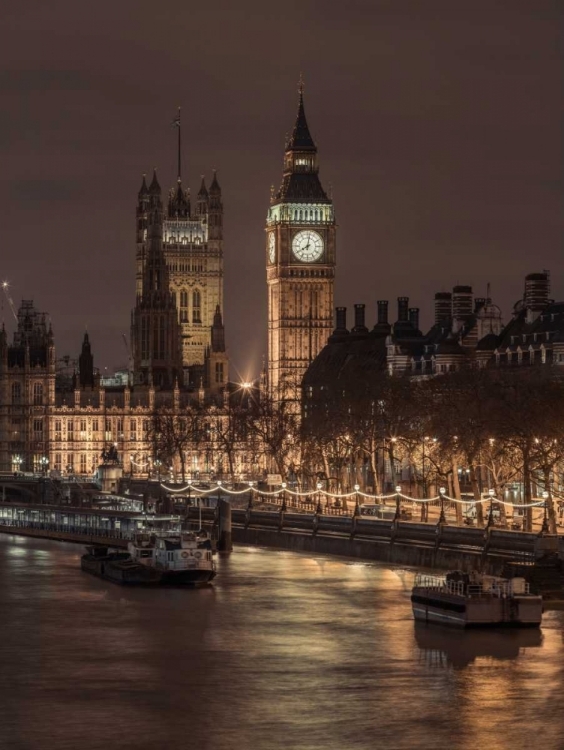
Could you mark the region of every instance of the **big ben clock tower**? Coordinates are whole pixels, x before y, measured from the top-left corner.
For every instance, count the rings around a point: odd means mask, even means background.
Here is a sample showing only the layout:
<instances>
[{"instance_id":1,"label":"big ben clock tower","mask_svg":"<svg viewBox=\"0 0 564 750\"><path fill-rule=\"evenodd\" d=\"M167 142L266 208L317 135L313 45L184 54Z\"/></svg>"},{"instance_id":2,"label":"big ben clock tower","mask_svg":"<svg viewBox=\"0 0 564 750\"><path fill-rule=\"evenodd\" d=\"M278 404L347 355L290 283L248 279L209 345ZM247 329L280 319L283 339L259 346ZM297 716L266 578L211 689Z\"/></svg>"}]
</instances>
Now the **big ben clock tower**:
<instances>
[{"instance_id":1,"label":"big ben clock tower","mask_svg":"<svg viewBox=\"0 0 564 750\"><path fill-rule=\"evenodd\" d=\"M269 388L272 396L278 397L298 387L308 366L325 344L332 331L333 295L336 260L336 226L332 201L324 191L319 179L317 149L309 131L305 115L303 96L303 86L300 81L298 113L292 134L286 144L282 185L277 192L273 191L266 226L266 253L268 296L268 365Z\"/></svg>"}]
</instances>

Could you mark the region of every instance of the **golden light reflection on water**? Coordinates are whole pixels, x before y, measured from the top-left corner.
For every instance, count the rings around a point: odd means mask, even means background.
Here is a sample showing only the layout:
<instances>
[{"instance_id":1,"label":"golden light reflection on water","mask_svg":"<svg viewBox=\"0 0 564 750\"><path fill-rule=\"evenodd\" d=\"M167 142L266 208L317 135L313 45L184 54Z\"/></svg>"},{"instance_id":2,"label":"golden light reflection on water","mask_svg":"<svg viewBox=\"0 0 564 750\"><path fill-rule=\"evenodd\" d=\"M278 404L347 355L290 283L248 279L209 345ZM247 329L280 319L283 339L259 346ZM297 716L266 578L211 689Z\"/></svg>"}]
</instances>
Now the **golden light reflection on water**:
<instances>
[{"instance_id":1,"label":"golden light reflection on water","mask_svg":"<svg viewBox=\"0 0 564 750\"><path fill-rule=\"evenodd\" d=\"M213 587L196 591L124 589L84 574L79 570L80 547L30 539L24 544L0 536L0 718L7 747L75 749L86 750L122 746L145 750L168 746L223 750L335 750L380 749L518 750L523 747L564 750L564 732L560 719L564 688L563 612L546 614L542 631L485 632L465 633L413 624L409 596L414 572L370 563L255 549L240 549L218 560L219 574ZM45 726L49 729L49 744L45 744Z\"/></svg>"}]
</instances>

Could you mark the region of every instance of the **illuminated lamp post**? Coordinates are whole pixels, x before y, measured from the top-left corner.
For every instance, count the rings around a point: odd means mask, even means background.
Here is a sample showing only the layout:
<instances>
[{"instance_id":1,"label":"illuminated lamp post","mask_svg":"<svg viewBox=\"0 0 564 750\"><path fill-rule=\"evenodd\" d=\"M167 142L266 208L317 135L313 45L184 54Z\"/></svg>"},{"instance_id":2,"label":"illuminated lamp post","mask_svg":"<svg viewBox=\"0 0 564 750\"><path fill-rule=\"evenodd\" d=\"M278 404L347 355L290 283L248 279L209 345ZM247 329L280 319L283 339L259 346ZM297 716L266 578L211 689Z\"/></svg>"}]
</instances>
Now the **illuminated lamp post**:
<instances>
[{"instance_id":1,"label":"illuminated lamp post","mask_svg":"<svg viewBox=\"0 0 564 750\"><path fill-rule=\"evenodd\" d=\"M446 491L445 487L440 487L440 507L439 524L446 524L446 520L444 510L444 498Z\"/></svg>"},{"instance_id":2,"label":"illuminated lamp post","mask_svg":"<svg viewBox=\"0 0 564 750\"><path fill-rule=\"evenodd\" d=\"M48 463L49 465L49 460L47 456L43 456L40 458L40 462L43 474L46 475L47 469Z\"/></svg>"},{"instance_id":3,"label":"illuminated lamp post","mask_svg":"<svg viewBox=\"0 0 564 750\"><path fill-rule=\"evenodd\" d=\"M20 472L21 471L21 467L23 463L23 458L19 455L15 455L13 458L13 463L16 467L16 473Z\"/></svg>"},{"instance_id":4,"label":"illuminated lamp post","mask_svg":"<svg viewBox=\"0 0 564 750\"><path fill-rule=\"evenodd\" d=\"M355 483L354 487L355 493L355 502L354 515L356 516L360 515L359 495L358 494L360 489L360 485Z\"/></svg>"},{"instance_id":5,"label":"illuminated lamp post","mask_svg":"<svg viewBox=\"0 0 564 750\"><path fill-rule=\"evenodd\" d=\"M157 471L157 479L159 483L160 481L160 468L162 464L163 463L159 460L161 459L155 459L154 463L154 467L156 467Z\"/></svg>"},{"instance_id":6,"label":"illuminated lamp post","mask_svg":"<svg viewBox=\"0 0 564 750\"><path fill-rule=\"evenodd\" d=\"M286 481L281 483L282 491L282 502L281 509L284 513L287 509L286 500L286 489L287 485Z\"/></svg>"},{"instance_id":7,"label":"illuminated lamp post","mask_svg":"<svg viewBox=\"0 0 564 750\"><path fill-rule=\"evenodd\" d=\"M254 482L252 481L248 481L249 489L249 495L248 506L247 506L249 510L252 509L253 501L253 488Z\"/></svg>"},{"instance_id":8,"label":"illuminated lamp post","mask_svg":"<svg viewBox=\"0 0 564 750\"><path fill-rule=\"evenodd\" d=\"M401 489L402 489L400 485L395 486L396 498L396 507L394 519L395 521L399 521L401 512L400 505L400 497Z\"/></svg>"},{"instance_id":9,"label":"illuminated lamp post","mask_svg":"<svg viewBox=\"0 0 564 750\"><path fill-rule=\"evenodd\" d=\"M549 493L545 491L542 494L544 502L544 512L542 525L541 530L541 534L549 534L548 511L548 501Z\"/></svg>"},{"instance_id":10,"label":"illuminated lamp post","mask_svg":"<svg viewBox=\"0 0 564 750\"><path fill-rule=\"evenodd\" d=\"M318 495L316 511L317 514L322 514L321 497L321 493L322 483L318 480L316 487L317 485Z\"/></svg>"},{"instance_id":11,"label":"illuminated lamp post","mask_svg":"<svg viewBox=\"0 0 564 750\"><path fill-rule=\"evenodd\" d=\"M492 487L488 491L490 503L489 504L489 510L487 524L487 528L493 527L493 499L495 495L495 491Z\"/></svg>"}]
</instances>

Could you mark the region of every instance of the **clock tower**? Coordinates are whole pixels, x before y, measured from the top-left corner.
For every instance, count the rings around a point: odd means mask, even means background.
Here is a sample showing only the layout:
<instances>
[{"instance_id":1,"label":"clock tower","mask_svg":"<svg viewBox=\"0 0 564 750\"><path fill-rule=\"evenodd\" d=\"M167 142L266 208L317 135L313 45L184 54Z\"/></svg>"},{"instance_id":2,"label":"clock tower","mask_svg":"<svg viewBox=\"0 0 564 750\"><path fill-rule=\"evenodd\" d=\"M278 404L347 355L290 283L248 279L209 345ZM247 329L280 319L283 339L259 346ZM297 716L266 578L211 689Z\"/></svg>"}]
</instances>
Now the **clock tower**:
<instances>
[{"instance_id":1,"label":"clock tower","mask_svg":"<svg viewBox=\"0 0 564 750\"><path fill-rule=\"evenodd\" d=\"M268 372L270 393L275 397L288 393L288 389L298 388L307 368L326 343L332 331L333 297L336 257L336 225L332 201L325 192L319 179L317 149L309 131L304 110L303 85L300 81L298 113L292 134L286 143L282 184L278 191L273 190L266 225L266 257L268 296Z\"/></svg>"}]
</instances>

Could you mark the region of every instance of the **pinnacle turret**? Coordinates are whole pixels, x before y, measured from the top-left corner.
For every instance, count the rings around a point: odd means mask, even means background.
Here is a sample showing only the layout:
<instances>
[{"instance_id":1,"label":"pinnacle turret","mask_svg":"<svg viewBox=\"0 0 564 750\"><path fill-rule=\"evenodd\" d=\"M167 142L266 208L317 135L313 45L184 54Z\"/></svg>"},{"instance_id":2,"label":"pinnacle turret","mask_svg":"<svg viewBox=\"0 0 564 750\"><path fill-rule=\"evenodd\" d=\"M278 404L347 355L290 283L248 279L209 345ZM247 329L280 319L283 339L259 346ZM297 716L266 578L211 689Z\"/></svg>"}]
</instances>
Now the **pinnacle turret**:
<instances>
[{"instance_id":1,"label":"pinnacle turret","mask_svg":"<svg viewBox=\"0 0 564 750\"><path fill-rule=\"evenodd\" d=\"M198 196L207 197L208 195L208 191L205 184L205 178L203 174L201 177L201 185L198 194Z\"/></svg>"},{"instance_id":2,"label":"pinnacle turret","mask_svg":"<svg viewBox=\"0 0 564 750\"><path fill-rule=\"evenodd\" d=\"M146 176L147 175L143 174L142 184L137 197L141 198L149 194L149 190L146 183Z\"/></svg>"},{"instance_id":3,"label":"pinnacle turret","mask_svg":"<svg viewBox=\"0 0 564 750\"><path fill-rule=\"evenodd\" d=\"M160 194L161 192L161 188L157 178L157 175L156 168L154 168L152 181L149 187L149 192L152 194Z\"/></svg>"},{"instance_id":4,"label":"pinnacle turret","mask_svg":"<svg viewBox=\"0 0 564 750\"><path fill-rule=\"evenodd\" d=\"M210 186L209 193L211 195L216 195L221 194L221 189L217 179L217 173L215 169L213 171L213 178L212 182Z\"/></svg>"}]
</instances>

